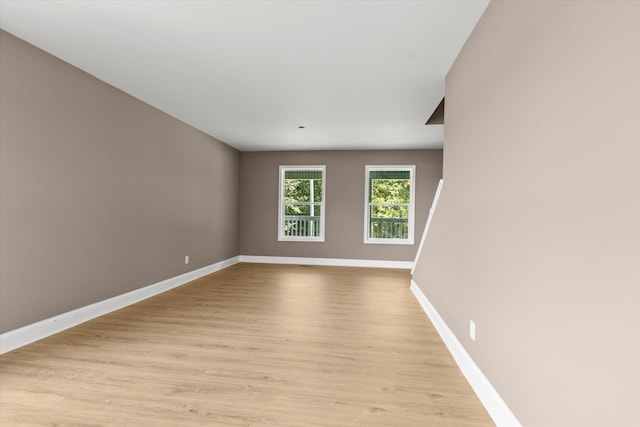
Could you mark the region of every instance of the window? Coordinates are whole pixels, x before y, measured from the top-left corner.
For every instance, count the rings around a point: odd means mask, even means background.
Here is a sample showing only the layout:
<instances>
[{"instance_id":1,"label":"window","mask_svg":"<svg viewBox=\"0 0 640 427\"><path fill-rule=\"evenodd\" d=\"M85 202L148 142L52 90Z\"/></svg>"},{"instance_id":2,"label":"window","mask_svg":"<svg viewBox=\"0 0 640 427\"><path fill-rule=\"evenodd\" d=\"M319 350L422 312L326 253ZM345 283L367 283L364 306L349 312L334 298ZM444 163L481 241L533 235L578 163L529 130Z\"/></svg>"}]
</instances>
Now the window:
<instances>
[{"instance_id":1,"label":"window","mask_svg":"<svg viewBox=\"0 0 640 427\"><path fill-rule=\"evenodd\" d=\"M325 165L321 166L280 166L279 205L279 223L278 240L285 241L324 241L325 196Z\"/></svg>"},{"instance_id":2,"label":"window","mask_svg":"<svg viewBox=\"0 0 640 427\"><path fill-rule=\"evenodd\" d=\"M366 166L365 220L364 243L414 244L414 228L415 166L411 166Z\"/></svg>"}]
</instances>

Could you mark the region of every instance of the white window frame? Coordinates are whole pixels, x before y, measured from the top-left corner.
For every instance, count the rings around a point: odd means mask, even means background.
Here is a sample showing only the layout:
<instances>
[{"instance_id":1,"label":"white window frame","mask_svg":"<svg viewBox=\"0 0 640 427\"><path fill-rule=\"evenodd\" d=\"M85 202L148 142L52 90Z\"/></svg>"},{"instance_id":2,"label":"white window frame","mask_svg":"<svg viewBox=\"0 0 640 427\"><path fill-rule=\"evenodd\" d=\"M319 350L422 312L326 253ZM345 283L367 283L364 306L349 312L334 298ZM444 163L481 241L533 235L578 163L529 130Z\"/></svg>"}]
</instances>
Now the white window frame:
<instances>
[{"instance_id":1,"label":"white window frame","mask_svg":"<svg viewBox=\"0 0 640 427\"><path fill-rule=\"evenodd\" d=\"M326 211L325 207L326 199L326 165L279 165L279 192L278 215L278 241L314 242L324 242L325 238L325 223ZM322 172L322 201L314 204L320 204L320 231L319 236L288 236L284 234L285 214L284 188L285 172L291 170L310 170Z\"/></svg>"},{"instance_id":2,"label":"white window frame","mask_svg":"<svg viewBox=\"0 0 640 427\"><path fill-rule=\"evenodd\" d=\"M364 218L364 244L397 244L414 245L415 223L415 175L416 165L366 165L365 170ZM388 238L369 238L370 226L370 208L369 193L370 173L375 171L409 171L410 175L410 200L408 212L408 239Z\"/></svg>"}]
</instances>

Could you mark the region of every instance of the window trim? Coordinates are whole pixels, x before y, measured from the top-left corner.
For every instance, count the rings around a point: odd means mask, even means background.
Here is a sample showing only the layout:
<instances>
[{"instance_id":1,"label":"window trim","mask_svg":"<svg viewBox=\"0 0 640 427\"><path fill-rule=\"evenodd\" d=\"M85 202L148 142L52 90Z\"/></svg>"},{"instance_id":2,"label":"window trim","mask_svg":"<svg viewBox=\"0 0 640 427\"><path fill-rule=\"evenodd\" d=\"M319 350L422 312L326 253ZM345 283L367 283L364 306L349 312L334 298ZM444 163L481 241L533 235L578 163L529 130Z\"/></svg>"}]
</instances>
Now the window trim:
<instances>
[{"instance_id":1,"label":"window trim","mask_svg":"<svg viewBox=\"0 0 640 427\"><path fill-rule=\"evenodd\" d=\"M279 178L278 183L279 187L278 210L278 241L307 242L325 242L326 194L326 165L279 165ZM291 170L313 170L322 172L322 201L315 204L320 204L321 211L320 214L320 232L319 236L286 236L284 233L284 204L284 186L285 172Z\"/></svg>"},{"instance_id":2,"label":"window trim","mask_svg":"<svg viewBox=\"0 0 640 427\"><path fill-rule=\"evenodd\" d=\"M415 232L415 177L416 165L365 165L365 183L364 206L364 244L390 244L413 245ZM409 171L410 175L410 200L408 212L408 239L388 238L369 238L370 224L369 177L371 171Z\"/></svg>"}]
</instances>

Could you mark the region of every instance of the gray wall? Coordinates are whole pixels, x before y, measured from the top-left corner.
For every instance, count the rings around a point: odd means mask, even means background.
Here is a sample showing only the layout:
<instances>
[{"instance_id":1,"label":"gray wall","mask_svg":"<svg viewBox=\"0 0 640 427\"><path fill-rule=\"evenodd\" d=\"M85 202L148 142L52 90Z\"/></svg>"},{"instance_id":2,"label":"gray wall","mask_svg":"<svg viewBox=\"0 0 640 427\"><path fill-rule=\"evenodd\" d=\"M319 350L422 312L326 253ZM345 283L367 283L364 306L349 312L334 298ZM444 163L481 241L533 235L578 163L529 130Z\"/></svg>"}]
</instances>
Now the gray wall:
<instances>
[{"instance_id":1,"label":"gray wall","mask_svg":"<svg viewBox=\"0 0 640 427\"><path fill-rule=\"evenodd\" d=\"M447 77L443 190L414 279L525 427L640 426L640 370L640 48L640 2L533 1L495 1L490 4ZM477 322L476 342L469 340L469 320Z\"/></svg>"},{"instance_id":2,"label":"gray wall","mask_svg":"<svg viewBox=\"0 0 640 427\"><path fill-rule=\"evenodd\" d=\"M401 150L395 151L317 151L295 152L242 152L241 159L240 232L239 248L242 255L335 258L404 261L413 261L420 241L427 216L438 182L442 175L442 150ZM414 245L363 244L364 215L365 167L367 165L393 165L416 164L416 225ZM326 218L324 242L278 242L277 235L279 165L326 165Z\"/></svg>"},{"instance_id":3,"label":"gray wall","mask_svg":"<svg viewBox=\"0 0 640 427\"><path fill-rule=\"evenodd\" d=\"M120 91L2 31L0 42L0 332L5 332L98 301L136 289L237 255L239 152ZM185 254L191 257L190 265L183 264Z\"/></svg>"}]
</instances>

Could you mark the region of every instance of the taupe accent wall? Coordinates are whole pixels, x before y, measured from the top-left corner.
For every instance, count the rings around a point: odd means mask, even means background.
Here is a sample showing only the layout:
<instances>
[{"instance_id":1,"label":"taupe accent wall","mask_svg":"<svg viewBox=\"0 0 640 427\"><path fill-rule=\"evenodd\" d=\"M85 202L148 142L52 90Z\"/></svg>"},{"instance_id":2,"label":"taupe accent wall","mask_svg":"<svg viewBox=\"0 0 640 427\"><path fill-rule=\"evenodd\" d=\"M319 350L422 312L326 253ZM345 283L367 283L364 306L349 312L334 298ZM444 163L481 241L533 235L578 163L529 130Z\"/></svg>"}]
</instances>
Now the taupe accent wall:
<instances>
[{"instance_id":1,"label":"taupe accent wall","mask_svg":"<svg viewBox=\"0 0 640 427\"><path fill-rule=\"evenodd\" d=\"M524 426L533 427L640 426L640 136L640 2L630 1L492 1L449 73L446 82L446 120L444 151L444 187L413 278ZM469 320L476 322L476 342L469 338Z\"/></svg>"},{"instance_id":2,"label":"taupe accent wall","mask_svg":"<svg viewBox=\"0 0 640 427\"><path fill-rule=\"evenodd\" d=\"M242 255L356 259L403 261L413 261L418 247L437 185L442 175L442 150L399 150L395 151L315 151L293 152L241 152L241 181L239 250ZM413 245L364 244L364 211L365 167L367 165L416 165L416 227ZM324 242L302 242L278 241L278 203L279 165L326 165L326 218Z\"/></svg>"},{"instance_id":3,"label":"taupe accent wall","mask_svg":"<svg viewBox=\"0 0 640 427\"><path fill-rule=\"evenodd\" d=\"M239 152L50 55L2 31L0 42L0 332L4 332L166 279L237 255L239 176ZM185 266L184 255L190 255L190 264Z\"/></svg>"}]
</instances>

